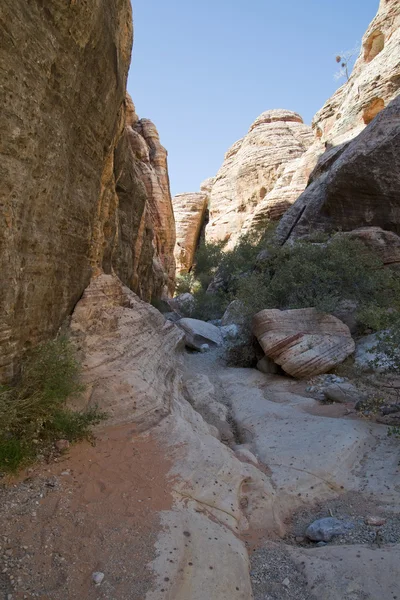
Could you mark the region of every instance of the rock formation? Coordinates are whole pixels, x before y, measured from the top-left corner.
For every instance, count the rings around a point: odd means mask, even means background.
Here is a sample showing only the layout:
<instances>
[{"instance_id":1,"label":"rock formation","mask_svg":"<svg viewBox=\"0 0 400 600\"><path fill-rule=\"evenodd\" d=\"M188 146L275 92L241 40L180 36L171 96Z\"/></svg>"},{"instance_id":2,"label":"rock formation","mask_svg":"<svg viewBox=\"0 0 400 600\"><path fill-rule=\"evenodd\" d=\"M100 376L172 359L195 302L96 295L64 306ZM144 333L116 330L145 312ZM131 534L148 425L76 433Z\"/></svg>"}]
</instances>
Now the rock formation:
<instances>
[{"instance_id":1,"label":"rock formation","mask_svg":"<svg viewBox=\"0 0 400 600\"><path fill-rule=\"evenodd\" d=\"M138 118L131 98L127 94L125 103L126 111L126 124L122 135L116 147L114 155L114 171L115 175L117 215L106 241L108 249L107 264L103 259L103 268L107 273L113 268L124 283L147 301L173 291L175 276L175 262L173 256L175 241L175 226L169 184L167 165L167 152L161 145L156 127L150 120Z\"/></svg>"},{"instance_id":2,"label":"rock formation","mask_svg":"<svg viewBox=\"0 0 400 600\"><path fill-rule=\"evenodd\" d=\"M398 95L400 86L400 6L396 0L381 0L378 12L363 37L360 54L349 79L327 102L321 110L315 115L312 125L317 137L323 142L336 146L357 136L389 102Z\"/></svg>"},{"instance_id":3,"label":"rock formation","mask_svg":"<svg viewBox=\"0 0 400 600\"><path fill-rule=\"evenodd\" d=\"M322 373L326 373L339 364L354 352L355 346L348 327L334 316L318 312L315 308L307 308L282 311L277 309L263 310L255 315L253 321L253 331L266 355L283 368L286 373L297 378L309 378Z\"/></svg>"},{"instance_id":4,"label":"rock formation","mask_svg":"<svg viewBox=\"0 0 400 600\"><path fill-rule=\"evenodd\" d=\"M231 147L225 156L225 160L216 177L205 182L201 190L209 195L210 209L210 221L206 231L206 238L212 241L221 240L229 241L227 249L235 244L240 234L255 230L262 230L270 220L278 220L303 192L319 158L329 149L355 138L389 102L398 95L400 87L400 56L398 50L400 43L400 8L397 0L381 0L378 12L363 38L361 52L348 82L342 85L315 116L312 123L313 137L308 127L302 124L301 117L289 111L267 111L257 119L246 136ZM323 160L331 159L329 154Z\"/></svg>"},{"instance_id":5,"label":"rock formation","mask_svg":"<svg viewBox=\"0 0 400 600\"><path fill-rule=\"evenodd\" d=\"M186 193L176 195L173 199L173 206L176 223L176 238L175 255L177 274L187 273L192 266L195 253L204 222L207 210L208 198L207 193L201 192L197 193Z\"/></svg>"},{"instance_id":6,"label":"rock formation","mask_svg":"<svg viewBox=\"0 0 400 600\"><path fill-rule=\"evenodd\" d=\"M182 346L183 335L179 328L164 319L156 309L143 302L114 276L103 274L93 279L74 311L71 325L74 338L83 353L84 379L89 388L86 396L80 400L80 407L97 405L108 413L112 424L132 423L131 435L151 429L151 436L162 444L166 455L171 456L171 470L174 504L173 510L162 512L163 530L160 534L159 547L169 549L160 552L153 567L162 584L149 594L149 598L165 598L164 588L171 588L170 598L185 600L191 598L239 599L251 597L248 558L244 543L236 536L253 528L269 528L276 533L283 531L276 494L267 476L254 466L238 460L233 452L218 440L216 427L206 423L184 398L182 392L180 350ZM213 388L204 376L198 383L192 378L186 382L186 388L201 404L208 396L215 413L219 404L212 399ZM220 418L226 410L226 406L219 406ZM143 474L137 473L139 482Z\"/></svg>"},{"instance_id":7,"label":"rock formation","mask_svg":"<svg viewBox=\"0 0 400 600\"><path fill-rule=\"evenodd\" d=\"M131 6L129 0L117 0L111 4L54 0L50 3L27 3L23 0L6 0L0 9L1 21L7 24L0 46L0 64L2 68L1 100L3 111L1 138L1 220L0 236L2 287L0 302L0 380L12 378L23 350L54 334L81 296L93 273L116 271L125 282L147 299L173 286L174 268L172 250L174 243L173 220L166 168L165 151L161 148L154 126L145 120L135 124L144 156L134 160L129 141L134 114L125 100L126 80L131 57L132 29ZM125 112L128 108L128 125L125 130Z\"/></svg>"},{"instance_id":8,"label":"rock formation","mask_svg":"<svg viewBox=\"0 0 400 600\"><path fill-rule=\"evenodd\" d=\"M356 138L345 144L335 147L324 154L310 177L310 184L293 206L284 216L278 228L277 234L280 241L284 242L289 239L295 239L317 231L330 232L340 229L346 231L363 227L378 227L399 234L400 230L400 136L400 96L383 111Z\"/></svg>"},{"instance_id":9,"label":"rock formation","mask_svg":"<svg viewBox=\"0 0 400 600\"><path fill-rule=\"evenodd\" d=\"M229 242L227 247L232 247L242 232L243 226L251 217L260 203L267 197L283 174L284 169L288 162L300 157L312 143L313 139L310 127L304 124L300 116L293 112L285 110L271 110L260 115L252 125L247 135L232 146L227 153L223 164L212 184L210 195L210 220L206 230L206 238L212 241L223 240Z\"/></svg>"}]
</instances>

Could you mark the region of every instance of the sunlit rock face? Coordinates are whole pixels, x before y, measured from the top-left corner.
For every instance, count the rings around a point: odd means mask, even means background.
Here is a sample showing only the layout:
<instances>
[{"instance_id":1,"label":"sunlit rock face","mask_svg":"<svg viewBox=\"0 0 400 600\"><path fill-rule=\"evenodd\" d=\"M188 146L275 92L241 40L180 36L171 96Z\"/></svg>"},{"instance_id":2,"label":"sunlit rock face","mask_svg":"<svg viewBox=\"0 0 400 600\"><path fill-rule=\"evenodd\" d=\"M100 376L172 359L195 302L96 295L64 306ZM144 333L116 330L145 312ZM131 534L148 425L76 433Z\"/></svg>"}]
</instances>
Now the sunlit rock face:
<instances>
[{"instance_id":1,"label":"sunlit rock face","mask_svg":"<svg viewBox=\"0 0 400 600\"><path fill-rule=\"evenodd\" d=\"M165 152L160 143L156 129L150 121L138 119L125 90L132 46L132 18L130 0L118 0L108 3L91 0L86 2L3 0L0 11L2 22L7 24L0 46L2 125L1 134L0 269L2 277L0 300L0 380L9 380L17 371L20 358L26 349L55 334L80 298L92 275L116 272L127 285L147 300L173 290L175 271L173 253L175 234Z\"/></svg>"},{"instance_id":2,"label":"sunlit rock face","mask_svg":"<svg viewBox=\"0 0 400 600\"><path fill-rule=\"evenodd\" d=\"M203 192L196 193L185 193L176 195L173 199L173 205L176 224L176 238L175 255L177 274L186 273L191 269L196 249L206 216L208 200L208 194Z\"/></svg>"},{"instance_id":3,"label":"sunlit rock face","mask_svg":"<svg viewBox=\"0 0 400 600\"><path fill-rule=\"evenodd\" d=\"M223 240L228 242L227 247L232 247L242 233L243 225L250 220L257 208L272 190L282 175L285 167L289 162L300 157L308 148L313 140L311 128L304 124L300 115L291 111L279 109L265 112L256 119L245 137L237 142L228 150L221 168L213 181L210 193L210 220L206 230L207 239L213 241Z\"/></svg>"},{"instance_id":4,"label":"sunlit rock face","mask_svg":"<svg viewBox=\"0 0 400 600\"><path fill-rule=\"evenodd\" d=\"M368 28L362 40L361 51L348 82L341 86L314 117L312 125L315 133L319 140L330 145L338 145L353 138L360 133L385 106L398 95L400 87L400 6L397 0L381 0L378 12Z\"/></svg>"}]
</instances>

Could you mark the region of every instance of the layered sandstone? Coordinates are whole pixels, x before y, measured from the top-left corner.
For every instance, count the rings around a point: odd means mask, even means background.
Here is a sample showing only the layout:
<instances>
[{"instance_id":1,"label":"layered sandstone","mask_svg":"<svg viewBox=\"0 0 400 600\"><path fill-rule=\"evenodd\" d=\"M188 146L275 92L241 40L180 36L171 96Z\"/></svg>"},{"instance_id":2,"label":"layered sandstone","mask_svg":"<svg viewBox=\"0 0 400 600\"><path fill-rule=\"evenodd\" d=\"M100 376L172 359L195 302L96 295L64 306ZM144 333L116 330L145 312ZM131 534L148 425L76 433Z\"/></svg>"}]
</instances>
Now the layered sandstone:
<instances>
[{"instance_id":1,"label":"layered sandstone","mask_svg":"<svg viewBox=\"0 0 400 600\"><path fill-rule=\"evenodd\" d=\"M174 270L173 248L174 244L173 216L166 166L166 153L160 144L155 128L149 121L138 121L125 95L132 41L132 21L130 0L116 0L111 4L95 2L75 2L27 3L23 0L5 0L0 7L0 20L7 26L0 45L2 123L1 136L1 187L0 270L2 274L2 293L0 299L0 379L9 379L15 373L19 358L25 349L54 334L81 296L92 274L116 271L126 284L148 299L173 288ZM135 129L143 154L140 159L134 156L129 138L136 118ZM129 120L125 128L125 112Z\"/></svg>"},{"instance_id":2,"label":"layered sandstone","mask_svg":"<svg viewBox=\"0 0 400 600\"><path fill-rule=\"evenodd\" d=\"M277 495L268 477L254 466L240 461L230 449L219 441L216 427L206 423L183 396L181 350L184 335L179 328L164 319L159 311L143 302L114 276L103 274L93 279L73 312L72 325L73 337L81 350L84 368L83 378L88 387L86 397L78 400L79 406L97 406L106 411L112 425L130 423L130 436L137 440L137 434L145 431L160 444L171 463L170 478L174 507L161 513L163 529L159 534L158 546L160 550L152 568L162 584L149 593L148 597L157 600L167 597L181 600L204 597L220 600L237 600L251 596L248 557L244 543L237 536L251 529L268 529L275 533L283 532ZM198 385L190 378L190 387L193 403L204 401L204 390L217 411L218 405L212 386L205 376ZM139 471L136 475L140 486L143 474Z\"/></svg>"},{"instance_id":3,"label":"layered sandstone","mask_svg":"<svg viewBox=\"0 0 400 600\"><path fill-rule=\"evenodd\" d=\"M288 374L297 378L309 378L329 371L342 362L355 351L355 345L348 327L336 317L318 311L314 308L306 308L282 311L277 309L263 310L255 315L253 321L253 331L266 355L282 368Z\"/></svg>"},{"instance_id":4,"label":"layered sandstone","mask_svg":"<svg viewBox=\"0 0 400 600\"><path fill-rule=\"evenodd\" d=\"M315 115L312 125L316 135L321 141L330 145L338 145L353 138L360 133L385 106L398 95L400 86L400 6L397 0L381 0L378 12L368 28L362 40L361 51L348 82L343 85L327 102L321 110Z\"/></svg>"},{"instance_id":5,"label":"layered sandstone","mask_svg":"<svg viewBox=\"0 0 400 600\"><path fill-rule=\"evenodd\" d=\"M176 237L175 256L177 273L179 274L188 272L192 266L195 253L204 224L207 210L208 200L208 193L200 192L198 193L186 193L176 195L173 199L173 206L176 223Z\"/></svg>"},{"instance_id":6,"label":"layered sandstone","mask_svg":"<svg viewBox=\"0 0 400 600\"><path fill-rule=\"evenodd\" d=\"M379 227L385 230L400 235L400 96L383 111L356 138L345 144L335 147L324 154L311 176L309 186L283 218L277 230L278 239L283 243L289 239L293 240L318 231L331 233L338 230L349 231L363 227Z\"/></svg>"},{"instance_id":7,"label":"layered sandstone","mask_svg":"<svg viewBox=\"0 0 400 600\"><path fill-rule=\"evenodd\" d=\"M280 109L267 111L258 117L245 137L234 144L228 151L223 164L212 184L210 194L210 220L206 230L206 238L212 241L224 240L228 242L227 247L232 247L242 232L244 224L249 221L256 210L272 190L283 174L285 166L291 161L300 157L309 147L313 140L311 128L303 123L302 119L297 113Z\"/></svg>"}]
</instances>

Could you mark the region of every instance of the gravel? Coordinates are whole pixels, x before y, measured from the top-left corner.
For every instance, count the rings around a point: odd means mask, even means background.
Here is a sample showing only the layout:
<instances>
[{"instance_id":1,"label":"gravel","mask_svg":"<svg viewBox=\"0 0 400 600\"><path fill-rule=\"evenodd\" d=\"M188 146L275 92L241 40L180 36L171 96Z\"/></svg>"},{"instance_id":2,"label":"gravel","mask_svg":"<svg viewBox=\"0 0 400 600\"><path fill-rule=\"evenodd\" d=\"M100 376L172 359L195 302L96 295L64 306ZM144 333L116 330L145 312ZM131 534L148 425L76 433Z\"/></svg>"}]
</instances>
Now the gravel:
<instances>
[{"instance_id":1,"label":"gravel","mask_svg":"<svg viewBox=\"0 0 400 600\"><path fill-rule=\"evenodd\" d=\"M304 508L293 515L291 531L284 541L289 544L308 547L312 547L316 544L305 538L305 531L314 520L333 516L341 521L345 521L353 524L353 529L342 535L334 537L328 545L359 544L392 544L400 542L400 514L387 511L366 499L359 493L348 493L337 499ZM368 519L372 517L384 519L385 523L379 526L368 524Z\"/></svg>"},{"instance_id":2,"label":"gravel","mask_svg":"<svg viewBox=\"0 0 400 600\"><path fill-rule=\"evenodd\" d=\"M254 552L251 558L251 576L254 598L254 600L312 600L314 597L309 590L307 582L304 575L290 557L283 543L269 542Z\"/></svg>"}]
</instances>

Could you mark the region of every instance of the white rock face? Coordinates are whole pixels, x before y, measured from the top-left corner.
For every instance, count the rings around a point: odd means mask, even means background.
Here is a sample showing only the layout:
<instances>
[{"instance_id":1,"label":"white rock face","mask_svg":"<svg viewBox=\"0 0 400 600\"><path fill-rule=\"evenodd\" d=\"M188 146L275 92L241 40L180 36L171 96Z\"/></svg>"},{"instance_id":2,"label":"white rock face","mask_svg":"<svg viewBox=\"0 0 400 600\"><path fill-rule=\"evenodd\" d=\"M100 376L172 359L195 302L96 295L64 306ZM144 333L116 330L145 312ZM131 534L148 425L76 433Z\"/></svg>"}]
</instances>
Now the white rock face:
<instances>
[{"instance_id":1,"label":"white rock face","mask_svg":"<svg viewBox=\"0 0 400 600\"><path fill-rule=\"evenodd\" d=\"M192 266L195 253L206 214L208 199L208 194L203 192L197 193L185 193L176 195L172 200L176 225L176 236L175 255L177 274L187 273Z\"/></svg>"},{"instance_id":2,"label":"white rock face","mask_svg":"<svg viewBox=\"0 0 400 600\"><path fill-rule=\"evenodd\" d=\"M299 114L290 111L279 109L267 111L258 117L245 137L237 142L228 150L223 164L212 184L210 195L210 221L206 230L206 238L212 241L223 240L228 242L228 247L232 247L242 232L243 225L253 214L257 207L273 189L278 179L282 176L285 165L303 154L312 143L313 137L310 127L304 124Z\"/></svg>"},{"instance_id":3,"label":"white rock face","mask_svg":"<svg viewBox=\"0 0 400 600\"><path fill-rule=\"evenodd\" d=\"M266 475L252 465L240 461L231 450L214 436L215 427L206 423L183 396L180 355L184 335L178 327L166 321L156 309L141 301L114 276L102 275L93 280L75 309L72 321L73 335L83 354L84 378L89 387L88 394L80 403L80 408L96 404L110 415L109 424L132 423L132 433L150 430L153 438L172 457L170 475L172 483L173 508L161 514L163 528L158 537L159 556L152 565L157 584L146 600L205 600L243 600L251 597L248 557L244 544L237 536L251 528L283 532L275 492ZM212 386L206 378L193 378L186 382L199 405L213 399L210 409L222 422L227 409L215 401ZM174 562L170 561L170 548L174 548ZM166 585L165 576L171 581Z\"/></svg>"}]
</instances>

